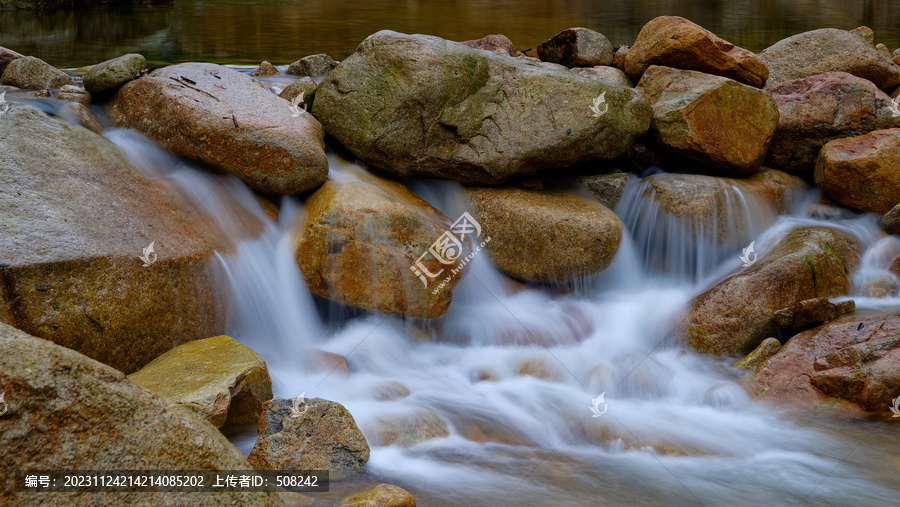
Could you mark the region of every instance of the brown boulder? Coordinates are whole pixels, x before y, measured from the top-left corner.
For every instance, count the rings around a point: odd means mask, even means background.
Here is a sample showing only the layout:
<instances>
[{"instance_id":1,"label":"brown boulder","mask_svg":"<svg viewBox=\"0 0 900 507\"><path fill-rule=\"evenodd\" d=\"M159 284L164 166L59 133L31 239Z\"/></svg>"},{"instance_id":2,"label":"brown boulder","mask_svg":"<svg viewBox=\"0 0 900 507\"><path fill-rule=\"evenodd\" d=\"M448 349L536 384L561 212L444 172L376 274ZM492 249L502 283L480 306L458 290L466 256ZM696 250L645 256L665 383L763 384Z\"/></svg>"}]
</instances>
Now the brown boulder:
<instances>
[{"instance_id":1,"label":"brown boulder","mask_svg":"<svg viewBox=\"0 0 900 507\"><path fill-rule=\"evenodd\" d=\"M778 339L770 337L761 342L759 346L746 356L735 361L733 364L736 368L755 370L762 364L777 353L781 349L781 344Z\"/></svg>"},{"instance_id":2,"label":"brown boulder","mask_svg":"<svg viewBox=\"0 0 900 507\"><path fill-rule=\"evenodd\" d=\"M615 208L622 196L626 186L630 178L630 174L622 171L613 171L608 173L585 176L578 178L578 182L582 185L602 204L611 210Z\"/></svg>"},{"instance_id":3,"label":"brown boulder","mask_svg":"<svg viewBox=\"0 0 900 507\"><path fill-rule=\"evenodd\" d=\"M18 58L14 58L7 62L5 69L0 77L0 84L9 85L25 89L55 89L67 85L75 85L74 80L66 73L37 58L29 56L23 56Z\"/></svg>"},{"instance_id":4,"label":"brown boulder","mask_svg":"<svg viewBox=\"0 0 900 507\"><path fill-rule=\"evenodd\" d=\"M124 374L74 351L29 335L0 323L0 391L5 399L4 413L0 418L0 456L5 470L196 470L252 472L240 452L217 430L198 414L164 399L126 379ZM62 505L71 506L120 505L169 505L177 495L151 492L59 493L16 493L11 477L0 483L0 505ZM272 493L218 493L214 495L192 494L190 505L282 505Z\"/></svg>"},{"instance_id":5,"label":"brown boulder","mask_svg":"<svg viewBox=\"0 0 900 507\"><path fill-rule=\"evenodd\" d=\"M462 240L453 252L444 252L453 264L444 264L428 252L430 246L452 228L453 221L423 200L401 183L385 179L351 166L317 190L306 200L307 218L295 231L295 257L310 290L316 295L369 310L417 318L434 318L446 312L451 300L451 288L461 277L455 276L441 287L440 282L458 267L470 248L468 238ZM426 279L426 271L436 277Z\"/></svg>"},{"instance_id":6,"label":"brown boulder","mask_svg":"<svg viewBox=\"0 0 900 507\"><path fill-rule=\"evenodd\" d=\"M214 253L232 249L217 226L175 192L142 176L110 141L83 128L68 125L29 106L14 104L0 122L0 205L0 270L3 274L3 290L0 294L0 321L72 349L130 374L167 350L188 341L221 334L225 325L225 311ZM143 268L142 253L152 242L155 251L145 256L153 264Z\"/></svg>"},{"instance_id":7,"label":"brown boulder","mask_svg":"<svg viewBox=\"0 0 900 507\"><path fill-rule=\"evenodd\" d=\"M882 216L882 226L885 231L890 234L900 235L900 202Z\"/></svg>"},{"instance_id":8,"label":"brown boulder","mask_svg":"<svg viewBox=\"0 0 900 507\"><path fill-rule=\"evenodd\" d=\"M347 409L338 403L318 398L306 400L302 398L292 399L275 398L264 404L258 427L259 436L248 458L248 462L256 468L267 470L328 470L332 479L340 479L354 474L360 470L369 459L370 450L365 438Z\"/></svg>"},{"instance_id":9,"label":"brown boulder","mask_svg":"<svg viewBox=\"0 0 900 507\"><path fill-rule=\"evenodd\" d=\"M849 31L849 32L858 36L874 47L874 33L872 29L866 26L861 26L856 28Z\"/></svg>"},{"instance_id":10,"label":"brown boulder","mask_svg":"<svg viewBox=\"0 0 900 507\"><path fill-rule=\"evenodd\" d=\"M848 274L857 261L859 244L847 234L825 227L799 227L792 230L769 251L761 254L756 262L739 273L731 276L692 300L682 329L690 346L700 352L721 355L727 355L750 352L766 338L775 335L774 315L777 310L792 306L801 301L818 297L833 297L849 294L851 286Z\"/></svg>"},{"instance_id":11,"label":"brown boulder","mask_svg":"<svg viewBox=\"0 0 900 507\"><path fill-rule=\"evenodd\" d=\"M613 62L612 66L621 70L625 72L625 63L628 52L630 48L627 44L622 44L614 50Z\"/></svg>"},{"instance_id":12,"label":"brown boulder","mask_svg":"<svg viewBox=\"0 0 900 507\"><path fill-rule=\"evenodd\" d=\"M74 85L63 85L57 92L55 96L56 99L64 101L79 103L86 106L91 104L91 94L86 90Z\"/></svg>"},{"instance_id":13,"label":"brown boulder","mask_svg":"<svg viewBox=\"0 0 900 507\"><path fill-rule=\"evenodd\" d=\"M410 493L400 487L389 484L379 484L368 489L368 490L344 499L338 505L338 507L416 507L416 502Z\"/></svg>"},{"instance_id":14,"label":"brown boulder","mask_svg":"<svg viewBox=\"0 0 900 507\"><path fill-rule=\"evenodd\" d=\"M794 331L815 325L819 325L855 310L855 302L851 300L835 304L830 302L826 296L802 301L790 307L776 311L774 315L774 323L783 330Z\"/></svg>"},{"instance_id":15,"label":"brown boulder","mask_svg":"<svg viewBox=\"0 0 900 507\"><path fill-rule=\"evenodd\" d=\"M296 107L307 111L311 111L314 97L318 85L311 77L303 77L286 86L278 96L292 102L292 106L296 101Z\"/></svg>"},{"instance_id":16,"label":"brown boulder","mask_svg":"<svg viewBox=\"0 0 900 507\"><path fill-rule=\"evenodd\" d=\"M638 81L646 70L653 65L671 67L684 70L692 70L725 77L759 88L766 83L769 73L764 63L753 53L745 49L735 46L696 24L684 18L676 16L660 16L647 23L641 30L635 42L628 51L625 60L625 71L634 81Z\"/></svg>"},{"instance_id":17,"label":"brown boulder","mask_svg":"<svg viewBox=\"0 0 900 507\"><path fill-rule=\"evenodd\" d=\"M795 174L812 175L820 149L829 141L840 138L855 136L876 130L900 126L900 119L893 114L891 98L869 81L844 72L829 72L805 78L784 82L769 89L779 110L778 126L766 159L766 164Z\"/></svg>"},{"instance_id":18,"label":"brown boulder","mask_svg":"<svg viewBox=\"0 0 900 507\"><path fill-rule=\"evenodd\" d=\"M613 49L608 39L603 35L595 31L585 28L570 28L560 32L549 40L537 45L537 53L542 61L560 64L570 68L577 67L607 66L612 64L613 58Z\"/></svg>"},{"instance_id":19,"label":"brown boulder","mask_svg":"<svg viewBox=\"0 0 900 507\"><path fill-rule=\"evenodd\" d=\"M511 56L517 56L518 52L512 42L505 36L501 34L491 34L480 39L474 40L462 41L461 44L477 49L490 51L503 50L507 52Z\"/></svg>"},{"instance_id":20,"label":"brown boulder","mask_svg":"<svg viewBox=\"0 0 900 507\"><path fill-rule=\"evenodd\" d=\"M176 154L204 162L223 172L235 175L255 190L271 194L295 194L320 186L327 177L328 163L324 151L324 130L315 118L305 113L294 116L289 104L261 87L249 76L223 66L203 63L184 63L161 68L120 88L111 101L111 113L118 126L137 129Z\"/></svg>"},{"instance_id":21,"label":"brown boulder","mask_svg":"<svg viewBox=\"0 0 900 507\"><path fill-rule=\"evenodd\" d=\"M658 143L676 152L702 162L711 164L738 175L754 174L760 167L775 133L779 117L776 105L769 93L727 78L698 72L654 65L645 70L636 88L649 98L653 111L651 130Z\"/></svg>"},{"instance_id":22,"label":"brown boulder","mask_svg":"<svg viewBox=\"0 0 900 507\"><path fill-rule=\"evenodd\" d=\"M593 79L607 81L626 87L633 87L633 83L624 72L614 67L606 66L596 66L592 67L577 67L570 69L573 73Z\"/></svg>"},{"instance_id":23,"label":"brown boulder","mask_svg":"<svg viewBox=\"0 0 900 507\"><path fill-rule=\"evenodd\" d=\"M277 67L267 61L263 61L259 66L250 76L256 77L276 75L279 73Z\"/></svg>"},{"instance_id":24,"label":"brown boulder","mask_svg":"<svg viewBox=\"0 0 900 507\"><path fill-rule=\"evenodd\" d=\"M1 76L9 63L14 60L19 58L23 58L25 56L16 52L0 46L0 76Z\"/></svg>"},{"instance_id":25,"label":"brown boulder","mask_svg":"<svg viewBox=\"0 0 900 507\"><path fill-rule=\"evenodd\" d=\"M788 402L793 405L824 401L826 397L840 398L856 404L864 410L887 414L893 398L900 396L900 314L895 310L881 310L848 315L795 336L773 357L759 369L751 379L749 385L750 390L761 397Z\"/></svg>"},{"instance_id":26,"label":"brown boulder","mask_svg":"<svg viewBox=\"0 0 900 507\"><path fill-rule=\"evenodd\" d=\"M304 57L297 61L291 63L285 73L291 75L312 77L325 75L337 66L339 62L332 59L328 54L323 53Z\"/></svg>"},{"instance_id":27,"label":"brown boulder","mask_svg":"<svg viewBox=\"0 0 900 507\"><path fill-rule=\"evenodd\" d=\"M602 271L608 267L618 249L622 235L623 223L613 212L597 202L576 195L554 190L541 191L512 188L471 187L466 189L473 215L480 224L488 241L484 246L496 266L509 275L522 280L547 282L576 280Z\"/></svg>"},{"instance_id":28,"label":"brown boulder","mask_svg":"<svg viewBox=\"0 0 900 507\"><path fill-rule=\"evenodd\" d=\"M897 169L900 165L900 128L885 129L854 137L833 140L826 144L820 151L814 174L816 184L824 195L844 205L871 213L886 214L900 201L900 173Z\"/></svg>"}]
</instances>

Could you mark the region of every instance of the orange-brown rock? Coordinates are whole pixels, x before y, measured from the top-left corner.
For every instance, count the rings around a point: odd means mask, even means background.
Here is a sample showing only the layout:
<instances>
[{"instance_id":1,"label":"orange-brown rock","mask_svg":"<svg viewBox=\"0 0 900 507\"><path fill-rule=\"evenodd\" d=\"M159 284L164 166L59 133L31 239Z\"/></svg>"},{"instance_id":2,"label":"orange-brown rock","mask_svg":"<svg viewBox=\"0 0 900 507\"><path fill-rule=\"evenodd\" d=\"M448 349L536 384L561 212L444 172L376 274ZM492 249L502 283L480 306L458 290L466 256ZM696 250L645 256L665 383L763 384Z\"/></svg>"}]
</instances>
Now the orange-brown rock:
<instances>
[{"instance_id":1,"label":"orange-brown rock","mask_svg":"<svg viewBox=\"0 0 900 507\"><path fill-rule=\"evenodd\" d=\"M461 43L472 48L491 51L495 51L501 49L505 51L511 56L517 56L518 52L512 42L505 35L499 34L490 34L480 39L463 41Z\"/></svg>"},{"instance_id":2,"label":"orange-brown rock","mask_svg":"<svg viewBox=\"0 0 900 507\"><path fill-rule=\"evenodd\" d=\"M0 75L1 77L7 65L13 60L24 57L25 56L9 49L0 46Z\"/></svg>"},{"instance_id":3,"label":"orange-brown rock","mask_svg":"<svg viewBox=\"0 0 900 507\"><path fill-rule=\"evenodd\" d=\"M338 505L338 507L415 507L416 503L411 494L405 490L397 486L382 483L372 487L360 493L344 499Z\"/></svg>"},{"instance_id":4,"label":"orange-brown rock","mask_svg":"<svg viewBox=\"0 0 900 507\"><path fill-rule=\"evenodd\" d=\"M820 151L815 170L815 182L824 195L844 205L868 212L880 214L885 214L900 202L900 173L897 169L900 165L900 128L881 130L854 137L833 140L825 145Z\"/></svg>"},{"instance_id":5,"label":"orange-brown rock","mask_svg":"<svg viewBox=\"0 0 900 507\"><path fill-rule=\"evenodd\" d=\"M684 18L676 16L660 16L647 23L641 30L634 44L628 49L625 59L625 71L634 81L638 81L646 70L652 65L671 67L684 70L692 70L725 77L759 88L766 84L769 72L765 64L752 52L734 45L718 37L711 32Z\"/></svg>"},{"instance_id":6,"label":"orange-brown rock","mask_svg":"<svg viewBox=\"0 0 900 507\"><path fill-rule=\"evenodd\" d=\"M278 69L274 65L267 61L263 61L255 71L250 75L254 77L265 76L269 76L278 74Z\"/></svg>"}]
</instances>

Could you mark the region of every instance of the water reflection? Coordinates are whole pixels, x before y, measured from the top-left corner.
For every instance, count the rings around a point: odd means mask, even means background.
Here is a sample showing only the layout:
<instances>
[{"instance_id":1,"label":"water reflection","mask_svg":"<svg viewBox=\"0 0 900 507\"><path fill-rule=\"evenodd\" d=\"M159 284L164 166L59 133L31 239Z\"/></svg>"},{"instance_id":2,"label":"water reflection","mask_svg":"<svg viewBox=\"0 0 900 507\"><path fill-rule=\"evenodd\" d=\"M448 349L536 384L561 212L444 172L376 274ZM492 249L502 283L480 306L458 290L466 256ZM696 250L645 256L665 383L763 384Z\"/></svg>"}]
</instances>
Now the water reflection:
<instances>
[{"instance_id":1,"label":"water reflection","mask_svg":"<svg viewBox=\"0 0 900 507\"><path fill-rule=\"evenodd\" d=\"M683 15L742 47L758 51L787 36L812 29L828 27L851 29L864 24L875 30L876 42L883 42L892 50L900 44L900 0L845 2L838 0L761 0L745 2L736 0L691 1L641 0L626 2L520 0L514 3L491 0L428 1L342 0L317 1L303 0L178 0L169 5L104 6L71 12L7 11L0 16L0 45L42 58L59 67L78 67L130 52L141 52L154 64L193 61L254 64L264 59L283 65L311 53L328 52L339 60L352 52L363 38L381 29L391 29L407 33L426 33L454 40L478 38L489 33L504 33L521 49L532 48L565 27L584 26L603 32L615 45L632 42L645 22L661 14Z\"/></svg>"}]
</instances>

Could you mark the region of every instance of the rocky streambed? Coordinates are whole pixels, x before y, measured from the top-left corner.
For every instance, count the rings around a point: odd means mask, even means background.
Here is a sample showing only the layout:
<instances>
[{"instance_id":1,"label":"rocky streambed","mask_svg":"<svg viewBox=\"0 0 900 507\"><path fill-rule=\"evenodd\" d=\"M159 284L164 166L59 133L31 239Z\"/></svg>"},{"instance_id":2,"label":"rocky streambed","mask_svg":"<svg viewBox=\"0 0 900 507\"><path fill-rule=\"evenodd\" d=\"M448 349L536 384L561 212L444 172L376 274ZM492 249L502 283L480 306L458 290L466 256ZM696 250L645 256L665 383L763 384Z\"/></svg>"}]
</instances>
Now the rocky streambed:
<instances>
[{"instance_id":1,"label":"rocky streambed","mask_svg":"<svg viewBox=\"0 0 900 507\"><path fill-rule=\"evenodd\" d=\"M883 449L897 449L900 391L900 51L890 52L867 27L799 33L755 55L680 17L664 16L648 22L630 47L587 28L564 29L527 56L502 34L461 42L381 30L341 62L319 53L280 67L264 61L255 71L197 61L154 69L138 53L69 71L0 47L0 454L8 470L329 470L332 493L34 493L4 481L0 498L11 504L180 503L294 505L684 504L890 504L899 465Z\"/></svg>"}]
</instances>

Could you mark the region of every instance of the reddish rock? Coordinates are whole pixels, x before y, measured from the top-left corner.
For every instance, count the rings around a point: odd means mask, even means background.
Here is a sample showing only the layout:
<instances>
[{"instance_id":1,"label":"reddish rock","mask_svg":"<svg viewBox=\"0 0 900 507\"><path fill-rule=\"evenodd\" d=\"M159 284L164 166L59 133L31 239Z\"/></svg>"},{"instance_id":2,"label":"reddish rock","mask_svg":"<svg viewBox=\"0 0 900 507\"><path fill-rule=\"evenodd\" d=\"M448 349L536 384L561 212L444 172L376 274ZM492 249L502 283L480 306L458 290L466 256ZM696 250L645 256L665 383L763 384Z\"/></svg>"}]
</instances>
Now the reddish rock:
<instances>
[{"instance_id":1,"label":"reddish rock","mask_svg":"<svg viewBox=\"0 0 900 507\"><path fill-rule=\"evenodd\" d=\"M888 213L900 200L900 173L897 169L900 165L900 128L881 130L854 137L833 140L826 144L819 153L814 175L816 184L823 194L842 204L867 212L881 214Z\"/></svg>"},{"instance_id":2,"label":"reddish rock","mask_svg":"<svg viewBox=\"0 0 900 507\"><path fill-rule=\"evenodd\" d=\"M263 61L255 71L250 75L255 77L275 75L278 74L278 69L274 65L267 61Z\"/></svg>"},{"instance_id":3,"label":"reddish rock","mask_svg":"<svg viewBox=\"0 0 900 507\"><path fill-rule=\"evenodd\" d=\"M477 49L492 51L495 51L499 49L505 50L510 56L517 56L518 52L511 40L501 34L490 34L480 39L474 40L462 41L461 44Z\"/></svg>"},{"instance_id":4,"label":"reddish rock","mask_svg":"<svg viewBox=\"0 0 900 507\"><path fill-rule=\"evenodd\" d=\"M11 61L19 58L23 58L25 56L16 52L0 46L0 75L1 77L6 67Z\"/></svg>"},{"instance_id":5,"label":"reddish rock","mask_svg":"<svg viewBox=\"0 0 900 507\"><path fill-rule=\"evenodd\" d=\"M759 88L766 83L769 73L764 63L751 51L735 46L689 20L676 16L661 16L650 21L641 30L634 44L628 51L625 60L625 72L635 81L639 80L645 71L652 65L666 66L684 70L693 70L726 77Z\"/></svg>"},{"instance_id":6,"label":"reddish rock","mask_svg":"<svg viewBox=\"0 0 900 507\"><path fill-rule=\"evenodd\" d=\"M615 49L613 59L612 65L617 68L623 71L625 70L625 63L627 54L630 48L627 44L622 44Z\"/></svg>"}]
</instances>

